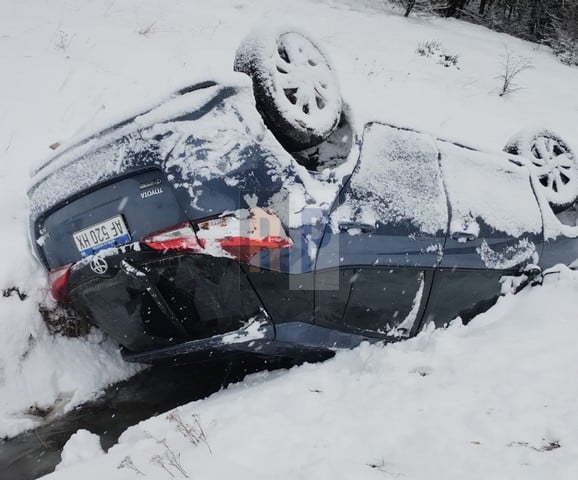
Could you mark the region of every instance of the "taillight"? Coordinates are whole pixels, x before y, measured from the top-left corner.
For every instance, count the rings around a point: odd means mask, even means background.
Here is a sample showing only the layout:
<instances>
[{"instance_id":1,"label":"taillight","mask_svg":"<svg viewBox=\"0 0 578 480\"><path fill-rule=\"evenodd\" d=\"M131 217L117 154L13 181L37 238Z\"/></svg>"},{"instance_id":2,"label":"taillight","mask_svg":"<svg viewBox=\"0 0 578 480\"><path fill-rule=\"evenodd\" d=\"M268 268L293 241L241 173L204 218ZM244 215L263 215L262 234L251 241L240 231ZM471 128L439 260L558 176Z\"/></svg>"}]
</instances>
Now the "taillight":
<instances>
[{"instance_id":1,"label":"taillight","mask_svg":"<svg viewBox=\"0 0 578 480\"><path fill-rule=\"evenodd\" d=\"M290 246L294 244L286 233L279 218L274 214L259 208L252 208L247 210L239 210L229 215L198 222L196 232L189 222L179 224L164 230L153 233L143 238L142 242L151 248L158 251L181 250L215 256L231 257L244 261L248 261L259 251L263 249L276 249Z\"/></svg>"},{"instance_id":2,"label":"taillight","mask_svg":"<svg viewBox=\"0 0 578 480\"><path fill-rule=\"evenodd\" d=\"M268 249L274 249L288 247L292 245L292 241L290 239L276 236L269 236L260 239L241 236L228 236L218 242L221 248L239 260L248 261L257 253L261 250Z\"/></svg>"},{"instance_id":3,"label":"taillight","mask_svg":"<svg viewBox=\"0 0 578 480\"><path fill-rule=\"evenodd\" d=\"M168 250L184 250L196 252L202 250L201 246L190 223L186 222L169 228L165 230L153 233L141 239L146 245L155 250L167 251Z\"/></svg>"},{"instance_id":4,"label":"taillight","mask_svg":"<svg viewBox=\"0 0 578 480\"><path fill-rule=\"evenodd\" d=\"M51 292L54 299L62 303L68 303L68 285L72 263L58 268L51 271L48 274Z\"/></svg>"},{"instance_id":5,"label":"taillight","mask_svg":"<svg viewBox=\"0 0 578 480\"><path fill-rule=\"evenodd\" d=\"M258 208L252 208L248 210L239 210L233 214L205 221L199 222L197 236L202 246L210 250L211 246L217 247L241 261L248 261L262 249L275 249L293 246L293 242L286 233L279 218L274 213Z\"/></svg>"}]
</instances>

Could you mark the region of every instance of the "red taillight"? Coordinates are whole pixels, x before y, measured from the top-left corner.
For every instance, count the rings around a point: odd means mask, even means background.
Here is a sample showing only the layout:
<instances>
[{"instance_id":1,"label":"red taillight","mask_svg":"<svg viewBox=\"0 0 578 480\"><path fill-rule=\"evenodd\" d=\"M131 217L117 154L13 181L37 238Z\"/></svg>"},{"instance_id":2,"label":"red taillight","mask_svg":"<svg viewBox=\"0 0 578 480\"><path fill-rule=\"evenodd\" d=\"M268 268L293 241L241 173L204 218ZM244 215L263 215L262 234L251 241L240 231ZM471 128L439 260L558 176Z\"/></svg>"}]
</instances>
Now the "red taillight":
<instances>
[{"instance_id":1,"label":"red taillight","mask_svg":"<svg viewBox=\"0 0 578 480\"><path fill-rule=\"evenodd\" d=\"M293 243L286 233L278 216L274 213L257 207L246 210L239 210L229 215L205 221L199 222L197 235L201 244L208 249L220 248L229 255L242 261L249 261L255 254L264 249L277 249L291 246Z\"/></svg>"},{"instance_id":2,"label":"red taillight","mask_svg":"<svg viewBox=\"0 0 578 480\"><path fill-rule=\"evenodd\" d=\"M68 264L51 271L48 274L51 292L53 297L58 301L62 303L68 303L68 283L70 275L72 264Z\"/></svg>"},{"instance_id":3,"label":"red taillight","mask_svg":"<svg viewBox=\"0 0 578 480\"><path fill-rule=\"evenodd\" d=\"M229 215L202 221L197 224L198 229L196 233L191 224L186 222L149 235L143 238L142 242L151 248L162 251L177 250L184 250L195 253L202 253L214 256L230 256L239 260L248 261L258 252L263 249L277 249L291 246L293 243L286 233L279 218L274 214L259 208L252 208L247 210L239 210Z\"/></svg>"},{"instance_id":4,"label":"red taillight","mask_svg":"<svg viewBox=\"0 0 578 480\"><path fill-rule=\"evenodd\" d=\"M197 252L202 251L202 248L191 225L187 222L186 222L162 231L154 233L143 238L142 241L148 246L156 250L166 251L169 250L185 250Z\"/></svg>"},{"instance_id":5,"label":"red taillight","mask_svg":"<svg viewBox=\"0 0 578 480\"><path fill-rule=\"evenodd\" d=\"M264 249L272 249L283 248L292 246L292 241L287 237L273 236L269 236L262 238L253 238L241 236L229 236L219 241L221 248L239 260L246 261L250 260L255 254Z\"/></svg>"}]
</instances>

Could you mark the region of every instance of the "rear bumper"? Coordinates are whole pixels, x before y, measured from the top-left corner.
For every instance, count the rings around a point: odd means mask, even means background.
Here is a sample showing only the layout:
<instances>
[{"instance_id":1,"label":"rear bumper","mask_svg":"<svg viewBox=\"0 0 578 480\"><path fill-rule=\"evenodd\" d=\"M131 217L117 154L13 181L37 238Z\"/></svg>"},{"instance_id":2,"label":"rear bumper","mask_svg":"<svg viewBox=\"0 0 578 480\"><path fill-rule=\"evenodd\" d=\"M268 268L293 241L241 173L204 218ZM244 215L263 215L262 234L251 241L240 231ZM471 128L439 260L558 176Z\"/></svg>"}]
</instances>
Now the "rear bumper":
<instances>
[{"instance_id":1,"label":"rear bumper","mask_svg":"<svg viewBox=\"0 0 578 480\"><path fill-rule=\"evenodd\" d=\"M261 304L252 287L241 270L239 263L231 259L189 254L164 254L152 251L133 251L107 256L96 256L76 264L71 270L69 282L69 297L74 308L131 352L143 352L171 347L185 342L205 340L248 328L256 318L262 320L265 315Z\"/></svg>"},{"instance_id":2,"label":"rear bumper","mask_svg":"<svg viewBox=\"0 0 578 480\"><path fill-rule=\"evenodd\" d=\"M69 282L69 297L74 308L123 346L123 356L127 361L146 363L165 361L185 362L202 360L243 352L266 356L281 356L301 359L328 358L337 349L352 348L364 341L375 342L380 340L338 331L301 321L289 321L275 325L238 261L227 258L187 253L161 253L149 250L137 251L139 247L134 250L107 256L99 255L91 259L98 259L98 269L89 258L72 266Z\"/></svg>"}]
</instances>

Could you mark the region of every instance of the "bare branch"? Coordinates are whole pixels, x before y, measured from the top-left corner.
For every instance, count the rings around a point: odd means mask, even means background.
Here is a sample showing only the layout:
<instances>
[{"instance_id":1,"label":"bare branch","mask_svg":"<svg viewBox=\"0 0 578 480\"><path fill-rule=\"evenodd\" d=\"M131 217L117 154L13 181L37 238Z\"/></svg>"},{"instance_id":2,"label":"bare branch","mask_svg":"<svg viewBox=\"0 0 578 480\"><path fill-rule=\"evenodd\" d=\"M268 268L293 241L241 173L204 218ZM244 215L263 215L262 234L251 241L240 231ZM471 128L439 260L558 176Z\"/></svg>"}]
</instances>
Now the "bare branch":
<instances>
[{"instance_id":1,"label":"bare branch","mask_svg":"<svg viewBox=\"0 0 578 480\"><path fill-rule=\"evenodd\" d=\"M495 78L502 80L501 81L501 88L499 94L500 97L516 92L522 88L517 82L519 75L526 70L533 69L534 66L531 58L515 55L506 47L504 58L502 62L503 72Z\"/></svg>"}]
</instances>

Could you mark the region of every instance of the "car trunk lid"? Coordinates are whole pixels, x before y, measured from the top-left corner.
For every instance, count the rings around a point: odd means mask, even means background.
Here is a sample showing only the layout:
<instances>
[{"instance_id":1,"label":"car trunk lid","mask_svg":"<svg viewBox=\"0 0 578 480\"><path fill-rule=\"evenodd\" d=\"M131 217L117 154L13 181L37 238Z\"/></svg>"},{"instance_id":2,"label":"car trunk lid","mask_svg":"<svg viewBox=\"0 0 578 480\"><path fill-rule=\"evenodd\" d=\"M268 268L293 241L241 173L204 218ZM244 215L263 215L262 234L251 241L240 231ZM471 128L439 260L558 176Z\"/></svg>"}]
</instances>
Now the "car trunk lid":
<instances>
[{"instance_id":1,"label":"car trunk lid","mask_svg":"<svg viewBox=\"0 0 578 480\"><path fill-rule=\"evenodd\" d=\"M157 169L149 169L144 171L134 172L107 183L96 186L83 195L74 197L36 221L35 230L37 249L43 261L51 270L80 260L99 251L139 241L150 233L184 221L185 217L172 188L161 171Z\"/></svg>"}]
</instances>

